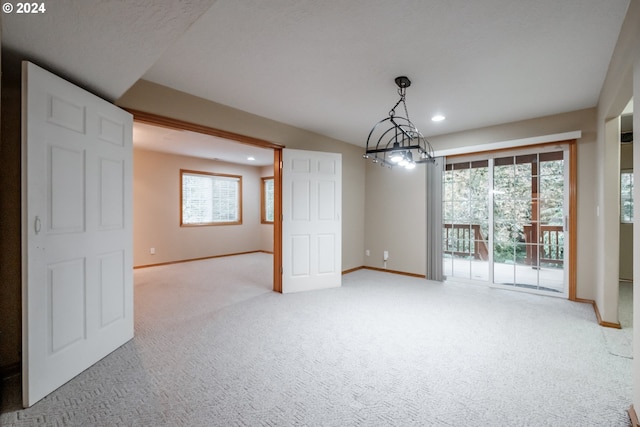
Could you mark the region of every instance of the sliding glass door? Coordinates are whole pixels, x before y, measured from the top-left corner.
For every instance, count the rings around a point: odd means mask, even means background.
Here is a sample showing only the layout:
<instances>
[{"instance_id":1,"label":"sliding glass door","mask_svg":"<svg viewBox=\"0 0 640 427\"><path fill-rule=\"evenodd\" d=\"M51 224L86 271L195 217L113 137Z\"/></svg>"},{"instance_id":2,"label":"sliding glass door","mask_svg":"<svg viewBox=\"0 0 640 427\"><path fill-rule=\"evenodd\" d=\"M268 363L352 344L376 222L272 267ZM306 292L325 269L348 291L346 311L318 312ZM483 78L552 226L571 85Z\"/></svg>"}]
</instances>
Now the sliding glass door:
<instances>
[{"instance_id":1,"label":"sliding glass door","mask_svg":"<svg viewBox=\"0 0 640 427\"><path fill-rule=\"evenodd\" d=\"M567 294L566 277L568 198L568 149L556 146L552 149L508 153L502 152L484 155L485 159L448 159L443 182L443 232L444 272L447 277L486 281L495 286L563 296Z\"/></svg>"}]
</instances>

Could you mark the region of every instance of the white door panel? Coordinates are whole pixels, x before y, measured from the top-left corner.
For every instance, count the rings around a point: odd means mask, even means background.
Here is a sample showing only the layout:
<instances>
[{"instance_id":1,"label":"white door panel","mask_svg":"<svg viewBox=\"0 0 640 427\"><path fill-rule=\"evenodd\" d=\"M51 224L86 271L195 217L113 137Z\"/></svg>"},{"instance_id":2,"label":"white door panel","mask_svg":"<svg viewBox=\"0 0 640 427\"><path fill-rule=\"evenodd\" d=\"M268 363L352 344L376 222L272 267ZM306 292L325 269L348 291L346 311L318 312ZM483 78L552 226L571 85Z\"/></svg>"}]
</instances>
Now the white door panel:
<instances>
[{"instance_id":1,"label":"white door panel","mask_svg":"<svg viewBox=\"0 0 640 427\"><path fill-rule=\"evenodd\" d=\"M283 203L283 293L337 287L341 284L341 154L285 149L283 155L282 199Z\"/></svg>"},{"instance_id":2,"label":"white door panel","mask_svg":"<svg viewBox=\"0 0 640 427\"><path fill-rule=\"evenodd\" d=\"M26 61L23 70L23 405L30 406L96 362L133 337L132 214L132 118L130 114Z\"/></svg>"}]
</instances>

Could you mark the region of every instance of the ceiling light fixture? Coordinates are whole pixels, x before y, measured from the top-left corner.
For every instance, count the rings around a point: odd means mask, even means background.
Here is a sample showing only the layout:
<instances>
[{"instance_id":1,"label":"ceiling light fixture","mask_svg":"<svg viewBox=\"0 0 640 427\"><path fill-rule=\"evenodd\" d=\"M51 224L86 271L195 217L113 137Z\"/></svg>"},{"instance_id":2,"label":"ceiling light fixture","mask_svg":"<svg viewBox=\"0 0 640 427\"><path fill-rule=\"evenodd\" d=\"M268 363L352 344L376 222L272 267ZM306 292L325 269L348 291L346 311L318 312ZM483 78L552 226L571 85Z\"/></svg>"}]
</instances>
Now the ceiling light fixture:
<instances>
[{"instance_id":1,"label":"ceiling light fixture","mask_svg":"<svg viewBox=\"0 0 640 427\"><path fill-rule=\"evenodd\" d=\"M439 122L445 120L445 116L440 114L436 114L430 119L435 122Z\"/></svg>"},{"instance_id":2,"label":"ceiling light fixture","mask_svg":"<svg viewBox=\"0 0 640 427\"><path fill-rule=\"evenodd\" d=\"M379 163L383 166L393 167L397 165L409 169L414 169L417 163L425 163L434 161L433 149L431 145L410 120L405 100L407 87L411 86L411 81L405 76L399 76L395 80L400 98L390 111L388 117L377 122L371 130L366 143L366 151L362 158L368 159L372 157L373 163ZM395 110L401 103L404 108L405 117L397 116ZM414 151L417 159L414 160Z\"/></svg>"}]
</instances>

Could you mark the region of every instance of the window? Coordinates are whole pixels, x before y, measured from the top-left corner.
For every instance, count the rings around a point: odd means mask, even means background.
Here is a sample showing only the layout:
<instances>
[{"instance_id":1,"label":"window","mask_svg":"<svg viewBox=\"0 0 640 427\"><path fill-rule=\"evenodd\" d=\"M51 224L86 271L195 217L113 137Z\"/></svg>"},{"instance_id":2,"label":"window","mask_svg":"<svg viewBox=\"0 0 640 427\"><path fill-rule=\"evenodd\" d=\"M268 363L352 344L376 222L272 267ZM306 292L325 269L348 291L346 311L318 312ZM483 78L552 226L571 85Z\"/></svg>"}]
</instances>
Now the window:
<instances>
[{"instance_id":1,"label":"window","mask_svg":"<svg viewBox=\"0 0 640 427\"><path fill-rule=\"evenodd\" d=\"M215 174L213 173L181 170L181 226L222 225L238 225L242 223L242 207L241 203L242 189L242 177L234 175Z\"/></svg>"},{"instance_id":2,"label":"window","mask_svg":"<svg viewBox=\"0 0 640 427\"><path fill-rule=\"evenodd\" d=\"M274 222L274 181L273 177L263 177L262 180L261 205L261 222L269 224Z\"/></svg>"},{"instance_id":3,"label":"window","mask_svg":"<svg viewBox=\"0 0 640 427\"><path fill-rule=\"evenodd\" d=\"M621 170L620 185L620 215L621 215L620 219L621 223L633 223L633 212L634 208L633 195L633 170Z\"/></svg>"}]
</instances>

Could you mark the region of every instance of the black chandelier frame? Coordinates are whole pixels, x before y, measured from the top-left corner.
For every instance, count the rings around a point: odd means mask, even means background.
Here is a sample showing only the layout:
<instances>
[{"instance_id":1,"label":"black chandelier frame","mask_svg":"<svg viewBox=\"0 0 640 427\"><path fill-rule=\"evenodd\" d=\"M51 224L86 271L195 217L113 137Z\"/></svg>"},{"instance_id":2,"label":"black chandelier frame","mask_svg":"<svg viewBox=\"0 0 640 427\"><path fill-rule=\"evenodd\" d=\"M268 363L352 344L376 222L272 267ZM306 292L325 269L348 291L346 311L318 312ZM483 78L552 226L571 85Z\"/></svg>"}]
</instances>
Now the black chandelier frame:
<instances>
[{"instance_id":1,"label":"black chandelier frame","mask_svg":"<svg viewBox=\"0 0 640 427\"><path fill-rule=\"evenodd\" d=\"M433 148L429 142L410 120L406 104L406 88L411 85L411 81L405 76L399 76L395 80L400 98L389 112L389 116L376 123L371 130L367 139L366 151L362 158L371 159L375 162L387 167L402 166L411 170L417 164L434 162ZM396 109L401 103L404 108L405 117L396 115ZM415 153L417 158L413 158Z\"/></svg>"}]
</instances>

